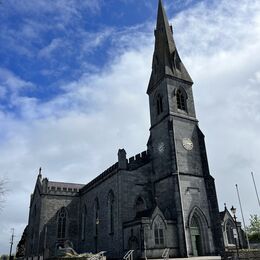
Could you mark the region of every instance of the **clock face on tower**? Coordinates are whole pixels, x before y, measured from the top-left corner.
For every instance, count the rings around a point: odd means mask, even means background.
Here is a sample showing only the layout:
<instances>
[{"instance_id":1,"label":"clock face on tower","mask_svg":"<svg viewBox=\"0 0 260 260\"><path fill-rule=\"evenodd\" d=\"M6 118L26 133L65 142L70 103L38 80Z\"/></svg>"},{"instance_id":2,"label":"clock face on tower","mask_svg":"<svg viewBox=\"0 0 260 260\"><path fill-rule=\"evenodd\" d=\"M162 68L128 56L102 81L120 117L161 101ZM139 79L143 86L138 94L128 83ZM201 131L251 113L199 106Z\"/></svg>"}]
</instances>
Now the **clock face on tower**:
<instances>
[{"instance_id":1,"label":"clock face on tower","mask_svg":"<svg viewBox=\"0 0 260 260\"><path fill-rule=\"evenodd\" d=\"M183 138L182 143L184 148L189 151L193 149L193 142L188 138Z\"/></svg>"}]
</instances>

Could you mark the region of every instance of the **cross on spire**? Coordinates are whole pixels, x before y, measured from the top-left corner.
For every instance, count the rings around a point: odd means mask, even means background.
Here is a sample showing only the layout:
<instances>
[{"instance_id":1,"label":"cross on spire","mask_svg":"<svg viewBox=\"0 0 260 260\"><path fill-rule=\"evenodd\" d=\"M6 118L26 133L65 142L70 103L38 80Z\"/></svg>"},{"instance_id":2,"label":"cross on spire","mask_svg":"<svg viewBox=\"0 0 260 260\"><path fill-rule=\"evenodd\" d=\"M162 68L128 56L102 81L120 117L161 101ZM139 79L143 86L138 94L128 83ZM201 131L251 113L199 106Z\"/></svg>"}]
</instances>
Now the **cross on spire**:
<instances>
[{"instance_id":1,"label":"cross on spire","mask_svg":"<svg viewBox=\"0 0 260 260\"><path fill-rule=\"evenodd\" d=\"M42 168L40 166L38 173L38 178L42 178Z\"/></svg>"}]
</instances>

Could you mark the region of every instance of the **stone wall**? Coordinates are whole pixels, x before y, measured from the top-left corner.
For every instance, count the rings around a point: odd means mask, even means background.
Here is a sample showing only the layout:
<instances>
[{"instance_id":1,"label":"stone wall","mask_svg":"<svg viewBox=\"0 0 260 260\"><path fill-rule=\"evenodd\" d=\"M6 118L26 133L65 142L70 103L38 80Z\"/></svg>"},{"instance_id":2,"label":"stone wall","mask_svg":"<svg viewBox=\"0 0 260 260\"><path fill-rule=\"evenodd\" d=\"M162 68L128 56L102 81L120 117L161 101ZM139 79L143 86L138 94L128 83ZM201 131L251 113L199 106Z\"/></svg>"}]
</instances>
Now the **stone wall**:
<instances>
[{"instance_id":1,"label":"stone wall","mask_svg":"<svg viewBox=\"0 0 260 260\"><path fill-rule=\"evenodd\" d=\"M260 260L260 250L239 250L239 259L242 260ZM229 251L225 252L225 253L222 257L223 260L236 260L237 258L237 253L234 249L234 251Z\"/></svg>"}]
</instances>

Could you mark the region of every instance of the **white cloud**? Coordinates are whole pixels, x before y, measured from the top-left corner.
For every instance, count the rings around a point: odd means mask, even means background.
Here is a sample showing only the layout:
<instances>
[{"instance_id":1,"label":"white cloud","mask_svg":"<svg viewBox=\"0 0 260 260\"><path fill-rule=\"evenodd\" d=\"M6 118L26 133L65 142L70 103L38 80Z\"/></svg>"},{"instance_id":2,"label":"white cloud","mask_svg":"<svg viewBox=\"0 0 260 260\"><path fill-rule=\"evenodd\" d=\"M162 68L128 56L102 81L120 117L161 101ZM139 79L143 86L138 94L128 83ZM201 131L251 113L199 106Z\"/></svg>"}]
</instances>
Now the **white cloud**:
<instances>
[{"instance_id":1,"label":"white cloud","mask_svg":"<svg viewBox=\"0 0 260 260\"><path fill-rule=\"evenodd\" d=\"M20 13L25 14L31 14L39 16L47 14L55 14L52 21L62 21L64 24L70 21L72 17L77 17L81 15L80 10L85 9L90 13L91 12L95 13L99 12L102 1L98 0L94 1L88 0L80 0L76 1L72 0L56 0L58 1L47 0L43 2L42 1L34 0L24 3L18 0L9 0L4 6L3 8L10 8Z\"/></svg>"},{"instance_id":2,"label":"white cloud","mask_svg":"<svg viewBox=\"0 0 260 260\"><path fill-rule=\"evenodd\" d=\"M52 39L50 43L48 45L41 49L40 50L38 54L39 58L46 58L46 59L50 58L52 54L55 50L60 48L61 45L63 45L63 43L62 39L56 38L54 39Z\"/></svg>"},{"instance_id":3,"label":"white cloud","mask_svg":"<svg viewBox=\"0 0 260 260\"><path fill-rule=\"evenodd\" d=\"M86 53L94 52L96 48L100 46L108 37L110 37L113 31L111 28L104 28L102 31L93 33L85 32L81 31L80 36L83 40L80 47L82 55L82 56L86 55Z\"/></svg>"},{"instance_id":4,"label":"white cloud","mask_svg":"<svg viewBox=\"0 0 260 260\"><path fill-rule=\"evenodd\" d=\"M0 252L7 252L9 244L6 245L10 228L15 227L18 241L27 220L29 196L33 189L38 167L43 166L43 174L52 180L86 182L90 180L117 160L117 149L125 147L129 157L145 149L149 133L149 119L148 98L145 94L148 82L151 65L153 44L151 40L153 25L149 29L149 35L131 29L117 34L117 43L115 50L111 50L111 62L97 73L83 75L76 81L63 86L64 93L47 102L41 102L16 95L15 102L23 113L23 118L18 120L7 113L0 113L0 155L1 174L9 178L11 191L9 195L4 213L0 215L0 231ZM240 186L242 199L247 219L250 213L256 213L256 203L249 174L253 169L258 184L260 179L258 157L260 146L258 135L260 125L259 110L259 88L260 16L260 1L232 1L216 1L214 10L201 3L178 15L174 20L174 34L180 54L194 81L194 94L198 117L202 129L206 136L209 161L212 174L216 180L221 209L224 202L238 206L235 190L235 182ZM4 71L6 85L22 87L28 83L9 72Z\"/></svg>"},{"instance_id":5,"label":"white cloud","mask_svg":"<svg viewBox=\"0 0 260 260\"><path fill-rule=\"evenodd\" d=\"M235 189L235 182L239 185L244 206L245 216L247 220L250 214L257 213L257 205L250 175L251 170L260 172L257 155L259 152L260 142L257 137L260 125L259 114L260 103L259 99L260 91L258 81L258 77L260 62L258 58L260 49L260 29L259 25L260 17L260 6L258 1L252 1L249 6L248 1L240 1L239 5L233 1L220 1L216 6L215 10L209 12L204 4L200 5L198 9L191 9L184 20L184 14L180 14L175 21L181 26L175 25L177 42L180 47L184 46L183 51L184 62L193 77L196 106L201 127L206 136L208 155L212 173L216 179L217 188L221 209L224 202L238 205ZM258 183L260 178L258 174Z\"/></svg>"},{"instance_id":6,"label":"white cloud","mask_svg":"<svg viewBox=\"0 0 260 260\"><path fill-rule=\"evenodd\" d=\"M54 1L50 0L43 1L33 0L25 2L18 0L9 0L0 5L1 14L0 18L1 26L1 32L0 39L3 44L1 47L0 53L9 52L12 54L17 54L31 58L37 57L38 52L40 52L39 58L48 58L52 51L61 45L61 40L67 48L62 54L66 55L68 51L70 53L73 40L68 41L68 37L72 36L75 37L79 35L79 28L84 27L84 23L94 15L98 14L103 3L103 0L97 0L93 1L89 0L58 0ZM18 17L21 17L15 25L11 22ZM51 37L48 47L44 39ZM88 13L87 17L83 17L83 13ZM61 38L59 40L57 34Z\"/></svg>"},{"instance_id":7,"label":"white cloud","mask_svg":"<svg viewBox=\"0 0 260 260\"><path fill-rule=\"evenodd\" d=\"M0 66L0 81L3 88L5 88L9 89L13 91L17 91L22 89L23 88L29 88L33 87L33 84L22 79L18 76L15 75L10 71L4 68L1 68Z\"/></svg>"}]
</instances>

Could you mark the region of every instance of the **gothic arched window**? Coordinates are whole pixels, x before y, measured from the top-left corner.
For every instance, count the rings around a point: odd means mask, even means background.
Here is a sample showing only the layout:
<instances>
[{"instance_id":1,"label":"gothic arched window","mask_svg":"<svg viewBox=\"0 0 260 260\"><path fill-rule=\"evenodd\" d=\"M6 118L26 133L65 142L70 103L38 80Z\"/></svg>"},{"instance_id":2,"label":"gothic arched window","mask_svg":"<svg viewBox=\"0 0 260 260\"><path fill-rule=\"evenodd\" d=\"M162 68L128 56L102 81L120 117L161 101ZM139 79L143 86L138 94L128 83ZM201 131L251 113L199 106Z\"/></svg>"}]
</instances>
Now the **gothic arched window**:
<instances>
[{"instance_id":1,"label":"gothic arched window","mask_svg":"<svg viewBox=\"0 0 260 260\"><path fill-rule=\"evenodd\" d=\"M58 228L57 237L61 239L65 238L66 234L66 228L67 216L65 208L64 207L62 208L61 209L58 214Z\"/></svg>"},{"instance_id":2,"label":"gothic arched window","mask_svg":"<svg viewBox=\"0 0 260 260\"><path fill-rule=\"evenodd\" d=\"M177 107L178 109L186 111L186 98L183 92L183 90L182 92L179 88L176 93Z\"/></svg>"},{"instance_id":3,"label":"gothic arched window","mask_svg":"<svg viewBox=\"0 0 260 260\"><path fill-rule=\"evenodd\" d=\"M163 111L163 106L162 97L160 94L157 96L156 103L157 111L157 115L161 114Z\"/></svg>"},{"instance_id":4,"label":"gothic arched window","mask_svg":"<svg viewBox=\"0 0 260 260\"><path fill-rule=\"evenodd\" d=\"M164 224L161 218L160 217L156 217L158 218L154 221L154 237L155 245L164 245Z\"/></svg>"},{"instance_id":5,"label":"gothic arched window","mask_svg":"<svg viewBox=\"0 0 260 260\"><path fill-rule=\"evenodd\" d=\"M110 191L108 197L108 211L109 217L108 215L109 219L109 233L113 233L114 231L114 213L115 209L114 202L115 198L114 200L114 195L112 191Z\"/></svg>"}]
</instances>

